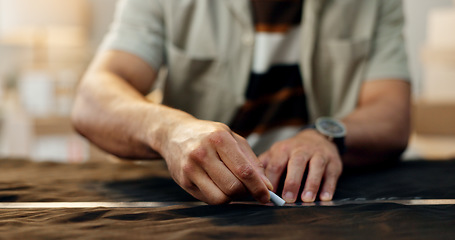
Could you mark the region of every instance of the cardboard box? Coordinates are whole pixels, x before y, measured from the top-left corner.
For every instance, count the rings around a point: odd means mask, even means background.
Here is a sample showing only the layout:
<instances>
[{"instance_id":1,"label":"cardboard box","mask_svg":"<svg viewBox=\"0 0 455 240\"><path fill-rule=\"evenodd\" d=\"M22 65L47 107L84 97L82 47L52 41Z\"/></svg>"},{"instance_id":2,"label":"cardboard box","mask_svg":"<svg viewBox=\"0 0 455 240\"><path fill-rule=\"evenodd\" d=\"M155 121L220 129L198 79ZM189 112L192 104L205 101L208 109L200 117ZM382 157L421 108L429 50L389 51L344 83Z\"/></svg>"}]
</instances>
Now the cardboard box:
<instances>
[{"instance_id":1,"label":"cardboard box","mask_svg":"<svg viewBox=\"0 0 455 240\"><path fill-rule=\"evenodd\" d=\"M412 109L412 119L414 132L418 134L445 135L455 135L455 101L431 101L423 99L419 99L414 101Z\"/></svg>"}]
</instances>

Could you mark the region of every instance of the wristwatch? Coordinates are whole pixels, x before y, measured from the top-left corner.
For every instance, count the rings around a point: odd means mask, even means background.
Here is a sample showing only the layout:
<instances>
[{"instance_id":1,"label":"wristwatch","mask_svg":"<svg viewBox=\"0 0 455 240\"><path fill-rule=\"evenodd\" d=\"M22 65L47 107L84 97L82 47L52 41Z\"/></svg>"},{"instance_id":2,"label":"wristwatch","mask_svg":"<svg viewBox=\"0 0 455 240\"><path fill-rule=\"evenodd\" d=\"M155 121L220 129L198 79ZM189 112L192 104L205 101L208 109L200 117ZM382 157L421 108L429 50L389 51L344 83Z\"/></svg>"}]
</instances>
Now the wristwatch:
<instances>
[{"instance_id":1,"label":"wristwatch","mask_svg":"<svg viewBox=\"0 0 455 240\"><path fill-rule=\"evenodd\" d=\"M317 118L315 123L313 126L314 130L315 129L321 134L327 137L329 141L332 141L336 146L340 155L344 154L346 150L345 141L346 132L346 128L344 124L340 121L336 119L329 117L319 117L321 118Z\"/></svg>"}]
</instances>

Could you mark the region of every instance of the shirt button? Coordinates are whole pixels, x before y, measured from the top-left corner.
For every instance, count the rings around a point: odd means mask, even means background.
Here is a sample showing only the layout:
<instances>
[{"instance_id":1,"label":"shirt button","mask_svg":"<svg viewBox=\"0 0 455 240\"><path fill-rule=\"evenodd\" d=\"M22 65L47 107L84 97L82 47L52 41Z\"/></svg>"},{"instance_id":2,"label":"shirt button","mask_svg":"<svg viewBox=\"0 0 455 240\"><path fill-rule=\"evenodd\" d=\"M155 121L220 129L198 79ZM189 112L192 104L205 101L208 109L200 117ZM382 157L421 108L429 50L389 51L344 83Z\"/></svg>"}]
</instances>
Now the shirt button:
<instances>
[{"instance_id":1,"label":"shirt button","mask_svg":"<svg viewBox=\"0 0 455 240\"><path fill-rule=\"evenodd\" d=\"M245 34L243 37L243 44L247 46L252 46L254 43L254 35L250 34Z\"/></svg>"}]
</instances>

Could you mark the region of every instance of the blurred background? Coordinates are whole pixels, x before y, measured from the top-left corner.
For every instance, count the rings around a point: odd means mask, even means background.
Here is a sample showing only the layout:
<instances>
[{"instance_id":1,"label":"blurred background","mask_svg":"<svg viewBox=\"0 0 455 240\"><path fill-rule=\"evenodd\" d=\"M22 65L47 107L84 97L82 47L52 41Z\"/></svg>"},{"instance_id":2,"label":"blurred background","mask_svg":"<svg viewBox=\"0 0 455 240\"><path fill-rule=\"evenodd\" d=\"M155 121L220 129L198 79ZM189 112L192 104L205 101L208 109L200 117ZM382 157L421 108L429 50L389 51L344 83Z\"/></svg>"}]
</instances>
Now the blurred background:
<instances>
[{"instance_id":1,"label":"blurred background","mask_svg":"<svg viewBox=\"0 0 455 240\"><path fill-rule=\"evenodd\" d=\"M110 158L76 134L71 126L69 117L77 84L112 21L117 0L0 0L0 158L25 158L38 161L82 162L92 159ZM405 12L407 19L405 34L410 59L409 66L415 81L413 103L413 132L409 149L404 155L405 159L425 158L430 159L446 159L455 157L455 0L405 0Z\"/></svg>"}]
</instances>

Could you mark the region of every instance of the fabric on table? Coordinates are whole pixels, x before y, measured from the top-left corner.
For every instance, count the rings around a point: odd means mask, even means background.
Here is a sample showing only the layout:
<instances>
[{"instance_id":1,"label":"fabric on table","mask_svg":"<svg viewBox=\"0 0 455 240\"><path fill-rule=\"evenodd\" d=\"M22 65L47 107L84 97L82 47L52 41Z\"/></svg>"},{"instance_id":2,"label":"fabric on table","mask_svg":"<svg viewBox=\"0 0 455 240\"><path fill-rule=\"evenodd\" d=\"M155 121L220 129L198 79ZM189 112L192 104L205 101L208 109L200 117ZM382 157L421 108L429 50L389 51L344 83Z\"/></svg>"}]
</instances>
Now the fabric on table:
<instances>
[{"instance_id":1,"label":"fabric on table","mask_svg":"<svg viewBox=\"0 0 455 240\"><path fill-rule=\"evenodd\" d=\"M455 235L454 225L455 213L455 206L400 206L393 204L354 205L338 207L280 208L261 206L234 205L218 206L204 206L192 208L176 209L168 208L160 209L111 209L99 208L82 210L78 209L26 210L0 210L0 239L140 239L324 239L453 239Z\"/></svg>"},{"instance_id":2,"label":"fabric on table","mask_svg":"<svg viewBox=\"0 0 455 240\"><path fill-rule=\"evenodd\" d=\"M63 201L69 202L80 201L160 201L167 202L181 201L183 205L158 208L102 208L80 209L0 209L0 239L215 239L431 239L455 239L455 205L425 206L406 206L388 203L376 204L356 204L331 207L324 206L304 207L274 207L261 205L237 204L210 206L184 207L184 202L195 201L192 197L178 187L169 176L163 162L156 162L146 165L99 163L89 163L78 165L72 165L52 163L37 163L15 160L0 160L0 202ZM335 196L335 200L378 199L427 199L436 198L455 199L455 161L437 162L425 162L403 162L391 167L374 171L346 173L341 179Z\"/></svg>"}]
</instances>

